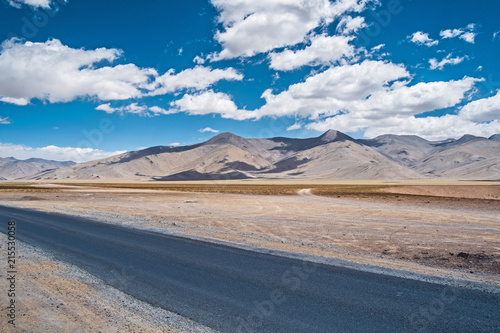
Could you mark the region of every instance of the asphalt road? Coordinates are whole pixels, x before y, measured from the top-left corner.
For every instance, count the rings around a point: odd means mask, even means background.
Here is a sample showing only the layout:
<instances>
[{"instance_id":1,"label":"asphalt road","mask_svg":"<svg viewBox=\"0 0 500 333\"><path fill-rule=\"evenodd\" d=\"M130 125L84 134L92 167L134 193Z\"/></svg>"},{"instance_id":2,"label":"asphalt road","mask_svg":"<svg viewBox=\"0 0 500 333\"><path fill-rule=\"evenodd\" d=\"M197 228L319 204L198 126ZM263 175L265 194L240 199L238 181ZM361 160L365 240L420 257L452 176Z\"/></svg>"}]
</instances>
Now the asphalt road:
<instances>
[{"instance_id":1,"label":"asphalt road","mask_svg":"<svg viewBox=\"0 0 500 333\"><path fill-rule=\"evenodd\" d=\"M53 251L58 258L82 268L113 286L139 299L179 314L222 332L442 332L500 332L500 295L473 290L452 287L297 260L172 236L110 225L78 217L10 208L0 206L1 232L6 233L8 220L17 221L17 239L43 249Z\"/></svg>"}]
</instances>

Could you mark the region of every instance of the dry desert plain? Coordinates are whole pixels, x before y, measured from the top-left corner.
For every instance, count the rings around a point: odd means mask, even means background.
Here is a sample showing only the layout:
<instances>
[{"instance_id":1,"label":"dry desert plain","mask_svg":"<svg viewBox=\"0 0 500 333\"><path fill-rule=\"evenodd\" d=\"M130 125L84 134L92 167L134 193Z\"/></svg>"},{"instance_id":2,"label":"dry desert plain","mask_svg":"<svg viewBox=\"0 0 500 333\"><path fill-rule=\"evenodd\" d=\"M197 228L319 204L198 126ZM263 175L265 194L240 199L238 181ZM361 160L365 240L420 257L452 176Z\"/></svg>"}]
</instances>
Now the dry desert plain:
<instances>
[{"instance_id":1,"label":"dry desert plain","mask_svg":"<svg viewBox=\"0 0 500 333\"><path fill-rule=\"evenodd\" d=\"M50 184L46 183L0 183L0 205L25 208L83 216L104 222L233 244L247 248L288 252L316 256L324 261L341 259L349 263L377 266L384 270L422 274L450 279L463 286L471 282L488 284L498 291L500 267L500 185L495 182L430 181L398 182L251 181L126 183L128 182ZM23 315L19 321L27 333L36 326L41 331L57 331L64 327L76 332L83 327L99 328L104 332L142 332L179 331L209 332L210 330L160 309L155 309L103 284L85 272L54 259L50 254L22 243L20 263L21 306ZM2 233L0 252L5 257L5 237Z\"/></svg>"}]
</instances>

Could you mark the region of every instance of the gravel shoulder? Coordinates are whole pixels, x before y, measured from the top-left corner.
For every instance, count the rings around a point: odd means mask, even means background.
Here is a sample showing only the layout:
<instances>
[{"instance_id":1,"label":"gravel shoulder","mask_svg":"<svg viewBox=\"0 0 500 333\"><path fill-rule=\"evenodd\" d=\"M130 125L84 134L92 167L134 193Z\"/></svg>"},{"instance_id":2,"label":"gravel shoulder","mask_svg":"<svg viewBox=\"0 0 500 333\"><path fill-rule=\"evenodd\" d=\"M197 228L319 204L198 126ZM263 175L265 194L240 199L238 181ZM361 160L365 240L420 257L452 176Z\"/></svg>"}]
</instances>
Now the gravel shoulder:
<instances>
[{"instance_id":1,"label":"gravel shoulder","mask_svg":"<svg viewBox=\"0 0 500 333\"><path fill-rule=\"evenodd\" d=\"M17 255L18 253L16 284L16 327L9 324L3 315L0 323L0 332L83 332L140 332L163 333L198 332L202 333L214 331L178 315L150 305L134 298L112 287L77 267L55 260L50 253L42 251L22 242L17 241ZM7 239L4 234L0 232L0 258L1 262L0 289L4 293L8 288L5 272ZM126 280L126 272L116 272L116 278ZM2 297L2 303L7 299Z\"/></svg>"}]
</instances>

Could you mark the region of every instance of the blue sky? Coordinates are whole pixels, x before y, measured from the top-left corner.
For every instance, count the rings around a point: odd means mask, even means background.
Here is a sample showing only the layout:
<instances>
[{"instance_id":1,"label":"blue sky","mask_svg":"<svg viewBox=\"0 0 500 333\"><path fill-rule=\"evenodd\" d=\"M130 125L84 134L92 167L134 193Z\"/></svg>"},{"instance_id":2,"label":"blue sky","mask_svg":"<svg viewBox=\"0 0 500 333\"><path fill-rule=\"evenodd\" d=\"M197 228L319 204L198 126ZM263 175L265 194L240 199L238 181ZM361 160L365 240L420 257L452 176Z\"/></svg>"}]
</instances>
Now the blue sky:
<instances>
[{"instance_id":1,"label":"blue sky","mask_svg":"<svg viewBox=\"0 0 500 333\"><path fill-rule=\"evenodd\" d=\"M218 133L229 131L245 137L310 137L335 128L359 138L388 134L412 134L435 140L471 134L485 136L500 133L500 28L499 1L429 0L267 0L113 1L81 0L0 0L0 155L20 158L39 157L61 160L85 161L154 145L186 145L205 140Z\"/></svg>"}]
</instances>

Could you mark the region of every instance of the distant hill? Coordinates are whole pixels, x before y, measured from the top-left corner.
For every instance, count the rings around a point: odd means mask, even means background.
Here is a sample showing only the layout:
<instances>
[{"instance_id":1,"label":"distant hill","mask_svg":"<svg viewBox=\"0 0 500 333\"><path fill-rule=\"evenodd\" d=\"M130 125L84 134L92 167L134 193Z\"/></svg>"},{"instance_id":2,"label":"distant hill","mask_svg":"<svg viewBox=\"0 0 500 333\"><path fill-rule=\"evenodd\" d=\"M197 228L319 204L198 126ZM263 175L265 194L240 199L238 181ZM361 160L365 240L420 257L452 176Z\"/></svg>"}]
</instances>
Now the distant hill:
<instances>
[{"instance_id":1,"label":"distant hill","mask_svg":"<svg viewBox=\"0 0 500 333\"><path fill-rule=\"evenodd\" d=\"M75 164L74 162L70 161L63 162L33 158L25 160L19 160L12 157L4 158L0 158L0 180L12 180L21 179L25 178L30 177L43 171L53 170L62 167L69 166Z\"/></svg>"},{"instance_id":2,"label":"distant hill","mask_svg":"<svg viewBox=\"0 0 500 333\"><path fill-rule=\"evenodd\" d=\"M497 134L493 135L490 137L489 136L489 140L498 141L500 142L500 134Z\"/></svg>"},{"instance_id":3,"label":"distant hill","mask_svg":"<svg viewBox=\"0 0 500 333\"><path fill-rule=\"evenodd\" d=\"M367 144L375 146L378 151L395 160L424 176L458 179L500 179L500 142L494 139L500 136L493 136L488 139L470 135L465 135L458 140L450 139L443 141L428 141L417 136L406 136L384 135L371 140L364 140Z\"/></svg>"},{"instance_id":4,"label":"distant hill","mask_svg":"<svg viewBox=\"0 0 500 333\"><path fill-rule=\"evenodd\" d=\"M500 143L497 136L493 136L489 139L467 135L457 140L431 141L415 136L384 135L368 140L356 140L345 134L334 130L330 130L317 137L302 139L280 137L265 139L247 139L231 133L222 133L203 143L181 147L159 146L117 155L109 158L42 171L26 178L40 180L150 180L163 181L186 180L261 179L328 179L337 180L346 179L353 180L376 179L416 179L439 178L462 179L500 179Z\"/></svg>"}]
</instances>

